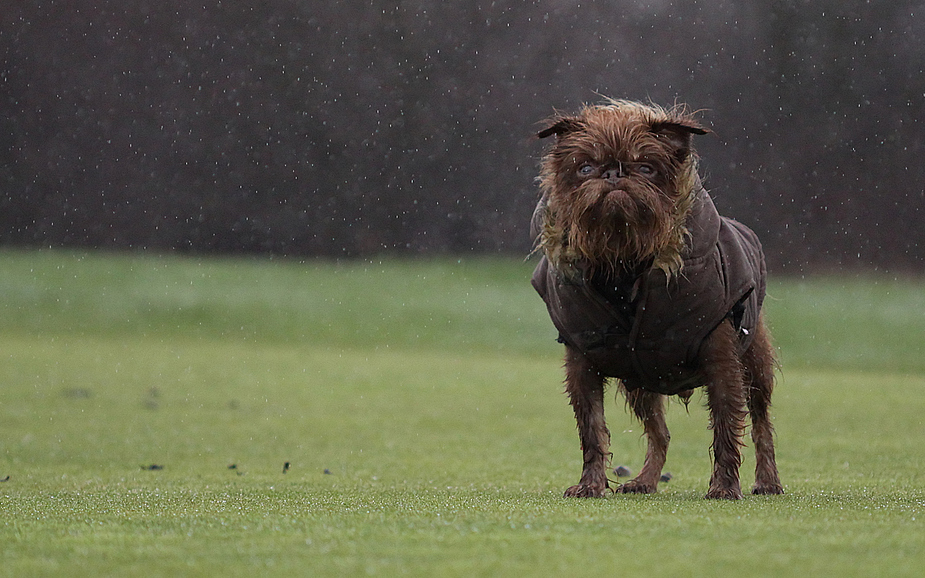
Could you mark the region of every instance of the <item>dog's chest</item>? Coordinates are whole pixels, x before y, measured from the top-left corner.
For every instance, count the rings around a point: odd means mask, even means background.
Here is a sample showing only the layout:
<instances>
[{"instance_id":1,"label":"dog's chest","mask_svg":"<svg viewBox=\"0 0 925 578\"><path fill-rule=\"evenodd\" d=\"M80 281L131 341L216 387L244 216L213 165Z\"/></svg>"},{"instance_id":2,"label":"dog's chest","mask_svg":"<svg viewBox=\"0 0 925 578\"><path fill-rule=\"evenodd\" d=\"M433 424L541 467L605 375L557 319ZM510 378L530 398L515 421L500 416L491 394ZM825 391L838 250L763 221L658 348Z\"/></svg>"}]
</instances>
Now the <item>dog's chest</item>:
<instances>
[{"instance_id":1,"label":"dog's chest","mask_svg":"<svg viewBox=\"0 0 925 578\"><path fill-rule=\"evenodd\" d=\"M629 334L634 324L640 280L640 273L633 269L621 268L616 271L604 271L598 272L591 276L589 283L594 290L610 304L617 314L615 318L617 327L622 333Z\"/></svg>"}]
</instances>

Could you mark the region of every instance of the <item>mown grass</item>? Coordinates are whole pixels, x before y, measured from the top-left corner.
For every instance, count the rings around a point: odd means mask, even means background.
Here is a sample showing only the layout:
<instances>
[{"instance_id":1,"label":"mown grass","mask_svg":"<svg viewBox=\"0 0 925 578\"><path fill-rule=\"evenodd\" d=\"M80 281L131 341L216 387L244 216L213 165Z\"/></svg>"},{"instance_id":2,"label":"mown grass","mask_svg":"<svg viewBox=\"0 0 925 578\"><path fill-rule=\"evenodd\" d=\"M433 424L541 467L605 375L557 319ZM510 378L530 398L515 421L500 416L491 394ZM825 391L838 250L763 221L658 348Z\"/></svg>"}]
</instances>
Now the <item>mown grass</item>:
<instances>
[{"instance_id":1,"label":"mown grass","mask_svg":"<svg viewBox=\"0 0 925 578\"><path fill-rule=\"evenodd\" d=\"M657 495L588 501L561 499L561 491L576 480L581 463L571 414L561 390L560 352L544 308L527 283L531 264L502 259L359 262L338 263L0 251L0 480L0 575L267 575L571 576L581 573L656 573L669 576L919 575L925 559L925 427L924 284L921 279L847 278L773 281L767 308L784 366L775 401L779 462L788 494L721 504L702 500L710 470L705 411L673 404L669 416L673 437L668 466L674 477ZM616 463L638 470L645 450L639 429L617 400L608 404ZM754 460L747 449L742 482L751 483Z\"/></svg>"}]
</instances>

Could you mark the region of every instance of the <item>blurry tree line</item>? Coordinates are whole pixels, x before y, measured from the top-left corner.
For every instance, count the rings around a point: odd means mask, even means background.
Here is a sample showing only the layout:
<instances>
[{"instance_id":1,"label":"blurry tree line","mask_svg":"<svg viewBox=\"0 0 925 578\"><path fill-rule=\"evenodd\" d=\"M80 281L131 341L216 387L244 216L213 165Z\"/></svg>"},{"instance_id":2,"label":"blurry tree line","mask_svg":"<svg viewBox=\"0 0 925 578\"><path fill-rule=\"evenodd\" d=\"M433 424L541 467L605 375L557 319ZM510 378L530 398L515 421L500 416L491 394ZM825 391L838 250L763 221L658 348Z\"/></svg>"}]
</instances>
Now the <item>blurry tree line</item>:
<instances>
[{"instance_id":1,"label":"blurry tree line","mask_svg":"<svg viewBox=\"0 0 925 578\"><path fill-rule=\"evenodd\" d=\"M925 137L925 3L900 0L642 0L511 2L420 0L208 0L13 0L0 11L0 243L9 246L71 246L209 252L267 252L290 255L365 256L386 253L529 252L528 223L537 194L534 177L543 145L530 137L554 109L571 110L602 95L691 105L716 134L697 139L706 181L721 211L747 223L762 235L772 269L784 272L839 266L921 271L925 258Z\"/></svg>"}]
</instances>

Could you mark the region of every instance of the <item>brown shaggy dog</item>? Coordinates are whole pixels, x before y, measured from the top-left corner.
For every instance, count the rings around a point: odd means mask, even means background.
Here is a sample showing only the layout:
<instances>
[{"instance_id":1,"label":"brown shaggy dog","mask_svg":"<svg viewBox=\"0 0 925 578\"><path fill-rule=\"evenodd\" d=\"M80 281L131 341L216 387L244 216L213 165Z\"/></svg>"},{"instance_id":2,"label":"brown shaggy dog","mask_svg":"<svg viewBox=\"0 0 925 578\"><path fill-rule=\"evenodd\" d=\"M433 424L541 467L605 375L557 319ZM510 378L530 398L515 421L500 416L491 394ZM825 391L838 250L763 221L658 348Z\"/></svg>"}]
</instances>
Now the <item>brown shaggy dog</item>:
<instances>
[{"instance_id":1,"label":"brown shaggy dog","mask_svg":"<svg viewBox=\"0 0 925 578\"><path fill-rule=\"evenodd\" d=\"M665 461L670 436L665 421L666 396L678 394L686 403L695 387L706 387L712 428L714 468L706 498L741 499L739 471L746 412L752 420L751 434L757 456L755 494L783 493L776 466L769 409L774 380L775 356L760 312L766 288L764 258L756 235L744 225L718 215L697 174L697 157L691 146L692 135L708 132L682 107L667 109L633 102L613 100L583 108L577 115L556 115L537 136L557 139L543 159L540 181L543 194L532 220L539 250L544 254L531 281L545 302L565 349L566 389L576 416L584 461L580 482L566 491L565 496L602 497L610 488L607 477L610 437L604 416L604 391L608 378L618 379L629 406L643 424L648 446L643 468L635 478L613 489L619 493L655 493Z\"/></svg>"}]
</instances>

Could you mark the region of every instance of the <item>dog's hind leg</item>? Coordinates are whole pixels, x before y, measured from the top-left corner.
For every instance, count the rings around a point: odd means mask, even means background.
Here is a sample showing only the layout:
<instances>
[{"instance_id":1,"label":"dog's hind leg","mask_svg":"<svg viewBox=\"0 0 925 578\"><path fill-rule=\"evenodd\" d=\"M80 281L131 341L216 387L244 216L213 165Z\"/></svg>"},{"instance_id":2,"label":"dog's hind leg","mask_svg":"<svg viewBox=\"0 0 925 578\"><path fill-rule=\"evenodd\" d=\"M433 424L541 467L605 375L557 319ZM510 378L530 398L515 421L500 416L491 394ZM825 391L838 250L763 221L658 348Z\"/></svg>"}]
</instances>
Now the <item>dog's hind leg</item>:
<instances>
[{"instance_id":1,"label":"dog's hind leg","mask_svg":"<svg viewBox=\"0 0 925 578\"><path fill-rule=\"evenodd\" d=\"M739 477L739 468L741 464L741 450L746 410L746 396L744 380L744 370L738 356L739 342L731 322L723 321L710 335L704 343L701 351L703 372L705 377L711 418L710 423L714 438L712 448L714 466L707 498L718 499L740 499L742 495Z\"/></svg>"},{"instance_id":2,"label":"dog's hind leg","mask_svg":"<svg viewBox=\"0 0 925 578\"><path fill-rule=\"evenodd\" d=\"M746 373L746 382L748 386L748 408L752 425L751 438L755 446L756 458L755 482L751 493L761 495L782 494L783 490L776 465L772 425L769 412L774 383L775 358L768 331L762 318L759 322L752 343L742 358Z\"/></svg>"},{"instance_id":3,"label":"dog's hind leg","mask_svg":"<svg viewBox=\"0 0 925 578\"><path fill-rule=\"evenodd\" d=\"M604 378L579 351L566 345L565 367L566 371L566 389L576 418L583 455L583 468L580 483L567 489L564 497L603 497L609 487L606 475L606 470L609 459L610 433L606 426L604 415Z\"/></svg>"},{"instance_id":4,"label":"dog's hind leg","mask_svg":"<svg viewBox=\"0 0 925 578\"><path fill-rule=\"evenodd\" d=\"M644 464L638 475L633 479L623 484L615 490L619 493L655 493L666 458L670 437L665 418L665 397L659 394L636 389L626 391L627 402L643 425L647 441L647 450Z\"/></svg>"}]
</instances>

